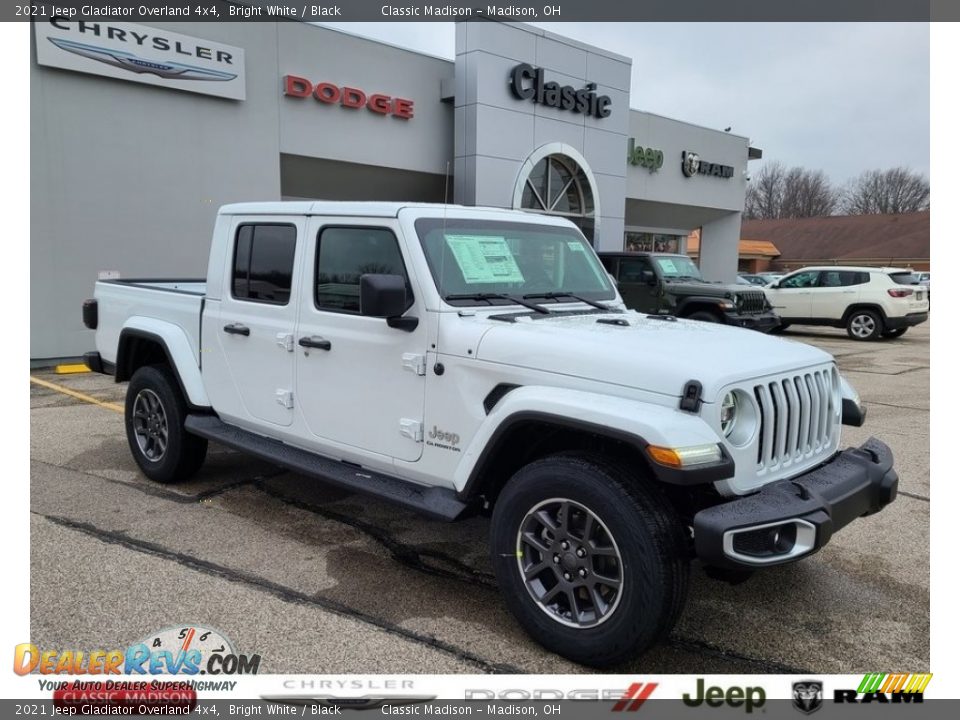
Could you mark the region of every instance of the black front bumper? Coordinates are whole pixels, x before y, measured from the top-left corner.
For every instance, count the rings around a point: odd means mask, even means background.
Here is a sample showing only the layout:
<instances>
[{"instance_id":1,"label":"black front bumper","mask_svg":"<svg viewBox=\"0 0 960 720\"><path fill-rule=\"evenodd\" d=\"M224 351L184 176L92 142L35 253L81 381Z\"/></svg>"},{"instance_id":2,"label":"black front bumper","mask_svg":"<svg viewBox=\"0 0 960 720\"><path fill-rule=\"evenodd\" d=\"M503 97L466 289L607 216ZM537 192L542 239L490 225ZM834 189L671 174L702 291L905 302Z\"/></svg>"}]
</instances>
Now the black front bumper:
<instances>
[{"instance_id":1,"label":"black front bumper","mask_svg":"<svg viewBox=\"0 0 960 720\"><path fill-rule=\"evenodd\" d=\"M740 314L731 311L724 314L726 324L733 326L755 330L765 333L769 332L781 324L781 318L773 312Z\"/></svg>"},{"instance_id":2,"label":"black front bumper","mask_svg":"<svg viewBox=\"0 0 960 720\"><path fill-rule=\"evenodd\" d=\"M695 515L693 521L696 554L704 565L723 568L756 568L796 561L822 548L834 533L859 517L877 512L893 501L897 494L898 477L893 468L893 455L888 446L874 437L859 448L842 451L828 462L796 478L771 483L754 494L703 510Z\"/></svg>"},{"instance_id":3,"label":"black front bumper","mask_svg":"<svg viewBox=\"0 0 960 720\"><path fill-rule=\"evenodd\" d=\"M900 317L887 317L884 321L885 328L888 330L893 330L913 327L927 321L928 319L928 312L910 314Z\"/></svg>"}]
</instances>

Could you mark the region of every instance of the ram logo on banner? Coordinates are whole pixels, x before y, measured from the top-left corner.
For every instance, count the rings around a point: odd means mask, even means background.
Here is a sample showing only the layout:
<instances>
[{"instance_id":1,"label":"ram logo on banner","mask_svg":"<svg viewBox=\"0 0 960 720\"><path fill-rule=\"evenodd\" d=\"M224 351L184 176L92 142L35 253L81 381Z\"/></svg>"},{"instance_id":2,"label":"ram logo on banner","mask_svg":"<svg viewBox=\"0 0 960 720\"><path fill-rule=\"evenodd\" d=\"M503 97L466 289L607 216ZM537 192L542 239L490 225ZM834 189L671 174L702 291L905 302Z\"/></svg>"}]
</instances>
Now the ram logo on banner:
<instances>
[{"instance_id":1,"label":"ram logo on banner","mask_svg":"<svg viewBox=\"0 0 960 720\"><path fill-rule=\"evenodd\" d=\"M48 22L36 22L37 63L42 65L158 86L239 100L245 100L245 62L243 49L138 24L107 21L99 22L73 22L54 17Z\"/></svg>"}]
</instances>

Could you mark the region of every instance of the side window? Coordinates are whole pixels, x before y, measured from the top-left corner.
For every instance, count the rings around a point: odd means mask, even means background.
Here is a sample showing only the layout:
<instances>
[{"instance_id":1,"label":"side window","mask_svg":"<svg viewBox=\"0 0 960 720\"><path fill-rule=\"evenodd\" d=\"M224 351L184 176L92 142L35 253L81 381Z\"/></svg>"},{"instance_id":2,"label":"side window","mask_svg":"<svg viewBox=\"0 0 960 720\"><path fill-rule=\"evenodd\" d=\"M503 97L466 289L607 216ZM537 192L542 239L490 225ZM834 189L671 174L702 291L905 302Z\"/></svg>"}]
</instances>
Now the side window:
<instances>
[{"instance_id":1,"label":"side window","mask_svg":"<svg viewBox=\"0 0 960 720\"><path fill-rule=\"evenodd\" d=\"M621 259L619 268L618 281L624 283L642 283L643 271L652 271L652 266L646 259Z\"/></svg>"},{"instance_id":2,"label":"side window","mask_svg":"<svg viewBox=\"0 0 960 720\"><path fill-rule=\"evenodd\" d=\"M826 271L821 272L819 285L820 287L833 288L851 284L850 282L844 282L851 279L849 276L853 273L838 271Z\"/></svg>"},{"instance_id":3,"label":"side window","mask_svg":"<svg viewBox=\"0 0 960 720\"><path fill-rule=\"evenodd\" d=\"M781 288L807 288L815 286L817 283L819 271L810 271L808 272L802 272L782 280L780 284Z\"/></svg>"},{"instance_id":4,"label":"side window","mask_svg":"<svg viewBox=\"0 0 960 720\"><path fill-rule=\"evenodd\" d=\"M397 241L392 231L380 228L342 227L322 228L318 237L315 280L315 304L318 309L340 312L360 313L359 283L361 274L398 274L408 280ZM407 281L408 301L413 296Z\"/></svg>"},{"instance_id":5,"label":"side window","mask_svg":"<svg viewBox=\"0 0 960 720\"><path fill-rule=\"evenodd\" d=\"M255 224L243 224L237 230L231 286L233 297L240 300L282 305L288 304L290 298L296 242L296 227L289 225Z\"/></svg>"}]
</instances>

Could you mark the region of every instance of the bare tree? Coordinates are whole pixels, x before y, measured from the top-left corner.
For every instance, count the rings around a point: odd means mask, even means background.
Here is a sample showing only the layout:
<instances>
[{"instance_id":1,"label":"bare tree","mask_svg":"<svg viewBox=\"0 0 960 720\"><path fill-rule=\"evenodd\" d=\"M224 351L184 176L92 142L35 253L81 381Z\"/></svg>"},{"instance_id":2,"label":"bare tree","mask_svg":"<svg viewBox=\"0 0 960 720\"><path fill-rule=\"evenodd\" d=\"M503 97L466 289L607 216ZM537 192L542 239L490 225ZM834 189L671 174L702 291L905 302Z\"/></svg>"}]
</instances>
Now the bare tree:
<instances>
[{"instance_id":1,"label":"bare tree","mask_svg":"<svg viewBox=\"0 0 960 720\"><path fill-rule=\"evenodd\" d=\"M842 209L845 213L853 215L864 214L895 214L920 211L929 208L930 185L923 173L915 173L901 166L884 171L878 170L866 171L848 184L843 193Z\"/></svg>"},{"instance_id":2,"label":"bare tree","mask_svg":"<svg viewBox=\"0 0 960 720\"><path fill-rule=\"evenodd\" d=\"M745 214L748 219L799 218L830 215L838 205L838 194L823 171L794 167L787 170L779 161L765 165L757 174L746 194Z\"/></svg>"}]
</instances>

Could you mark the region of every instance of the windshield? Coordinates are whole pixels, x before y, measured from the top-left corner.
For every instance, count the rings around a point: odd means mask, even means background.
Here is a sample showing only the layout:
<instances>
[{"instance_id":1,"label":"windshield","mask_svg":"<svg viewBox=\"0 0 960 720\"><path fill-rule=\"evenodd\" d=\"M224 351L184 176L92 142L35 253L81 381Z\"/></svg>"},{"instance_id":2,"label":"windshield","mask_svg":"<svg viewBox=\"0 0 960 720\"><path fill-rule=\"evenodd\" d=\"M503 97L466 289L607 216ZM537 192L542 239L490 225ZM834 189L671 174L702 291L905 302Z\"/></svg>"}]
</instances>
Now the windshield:
<instances>
[{"instance_id":1,"label":"windshield","mask_svg":"<svg viewBox=\"0 0 960 720\"><path fill-rule=\"evenodd\" d=\"M588 242L576 229L538 224L452 218L420 218L415 225L432 274L442 297L453 305L513 304L511 297L533 296L554 302L573 302L572 294L587 300L612 300L616 297L613 285Z\"/></svg>"},{"instance_id":2,"label":"windshield","mask_svg":"<svg viewBox=\"0 0 960 720\"><path fill-rule=\"evenodd\" d=\"M662 277L666 279L690 279L701 280L700 271L691 259L685 256L668 256L666 257L652 257L653 260L656 264Z\"/></svg>"}]
</instances>

